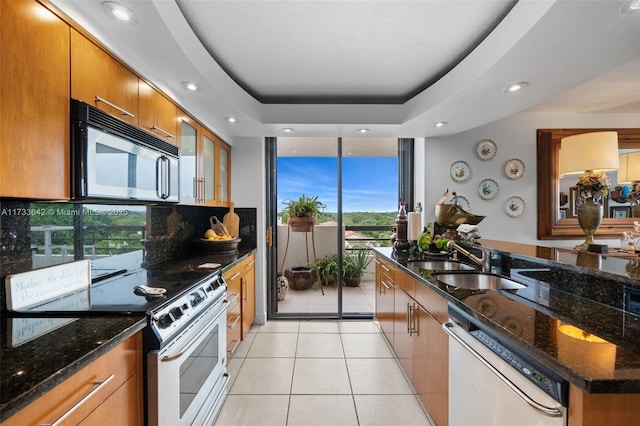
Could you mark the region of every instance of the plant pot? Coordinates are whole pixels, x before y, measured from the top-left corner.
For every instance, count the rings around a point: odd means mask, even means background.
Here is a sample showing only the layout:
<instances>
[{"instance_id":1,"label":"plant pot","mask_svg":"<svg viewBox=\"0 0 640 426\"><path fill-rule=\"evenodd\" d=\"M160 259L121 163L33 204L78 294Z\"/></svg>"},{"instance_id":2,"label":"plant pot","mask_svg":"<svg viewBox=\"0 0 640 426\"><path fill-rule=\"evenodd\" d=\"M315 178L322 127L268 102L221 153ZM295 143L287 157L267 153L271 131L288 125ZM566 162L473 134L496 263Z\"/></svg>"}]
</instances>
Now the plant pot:
<instances>
[{"instance_id":1,"label":"plant pot","mask_svg":"<svg viewBox=\"0 0 640 426\"><path fill-rule=\"evenodd\" d=\"M311 232L316 222L316 218L300 217L289 217L288 222L292 232Z\"/></svg>"},{"instance_id":2,"label":"plant pot","mask_svg":"<svg viewBox=\"0 0 640 426\"><path fill-rule=\"evenodd\" d=\"M285 276L287 279L290 288L294 290L305 290L311 287L313 283L312 276L312 271L309 267L301 266L296 267L288 268L285 271Z\"/></svg>"},{"instance_id":3,"label":"plant pot","mask_svg":"<svg viewBox=\"0 0 640 426\"><path fill-rule=\"evenodd\" d=\"M361 279L361 275L357 274L346 274L343 278L343 282L345 286L352 287L358 287L360 283Z\"/></svg>"}]
</instances>

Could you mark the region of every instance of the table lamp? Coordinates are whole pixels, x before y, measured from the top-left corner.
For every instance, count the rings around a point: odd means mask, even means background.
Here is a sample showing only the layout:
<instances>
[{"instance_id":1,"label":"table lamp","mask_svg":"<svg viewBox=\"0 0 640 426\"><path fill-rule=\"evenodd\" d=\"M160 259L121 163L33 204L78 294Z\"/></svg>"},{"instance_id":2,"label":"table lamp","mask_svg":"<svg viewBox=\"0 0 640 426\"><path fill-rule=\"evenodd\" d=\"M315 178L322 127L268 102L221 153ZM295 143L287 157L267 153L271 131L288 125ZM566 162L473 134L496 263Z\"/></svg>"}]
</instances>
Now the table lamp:
<instances>
[{"instance_id":1,"label":"table lamp","mask_svg":"<svg viewBox=\"0 0 640 426\"><path fill-rule=\"evenodd\" d=\"M560 175L581 174L577 184L577 194L578 204L577 211L578 221L586 237L584 242L574 247L577 250L586 250L593 241L593 236L601 224L603 213L603 206L600 200L608 195L609 182L604 172L619 169L618 141L617 132L610 131L579 134L563 138L561 142L559 169Z\"/></svg>"}]
</instances>

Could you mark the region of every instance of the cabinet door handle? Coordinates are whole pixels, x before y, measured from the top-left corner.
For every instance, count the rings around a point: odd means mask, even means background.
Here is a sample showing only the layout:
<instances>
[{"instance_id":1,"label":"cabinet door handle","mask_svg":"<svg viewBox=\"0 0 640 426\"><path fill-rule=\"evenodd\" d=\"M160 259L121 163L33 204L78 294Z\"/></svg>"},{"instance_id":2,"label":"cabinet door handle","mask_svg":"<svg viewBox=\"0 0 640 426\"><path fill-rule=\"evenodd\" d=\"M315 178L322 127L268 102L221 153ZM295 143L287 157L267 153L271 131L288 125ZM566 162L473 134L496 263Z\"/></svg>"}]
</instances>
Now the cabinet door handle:
<instances>
[{"instance_id":1,"label":"cabinet door handle","mask_svg":"<svg viewBox=\"0 0 640 426\"><path fill-rule=\"evenodd\" d=\"M96 96L95 97L95 102L99 102L103 103L116 110L122 114L128 116L135 119L135 115L120 107L100 97Z\"/></svg>"},{"instance_id":2,"label":"cabinet door handle","mask_svg":"<svg viewBox=\"0 0 640 426\"><path fill-rule=\"evenodd\" d=\"M175 139L176 137L172 134L154 125L151 128L152 131L155 131L162 134L167 137Z\"/></svg>"},{"instance_id":3,"label":"cabinet door handle","mask_svg":"<svg viewBox=\"0 0 640 426\"><path fill-rule=\"evenodd\" d=\"M412 303L409 308L409 323L410 321L409 334L410 336L417 335L419 335L419 331L417 325L416 327L417 322L415 317L413 314L414 311L418 311L418 308L415 303Z\"/></svg>"},{"instance_id":4,"label":"cabinet door handle","mask_svg":"<svg viewBox=\"0 0 640 426\"><path fill-rule=\"evenodd\" d=\"M67 411L60 417L52 423L48 425L42 425L45 426L58 426L73 413L91 398L98 392L106 386L109 382L115 378L115 374L111 374L109 377L102 381L97 381L93 383L96 387L86 395L79 401L77 402Z\"/></svg>"},{"instance_id":5,"label":"cabinet door handle","mask_svg":"<svg viewBox=\"0 0 640 426\"><path fill-rule=\"evenodd\" d=\"M242 286L243 284L242 293L243 295L242 300L246 302L247 300L248 302L247 290L248 292L248 287L247 282L248 280L243 277L241 279Z\"/></svg>"},{"instance_id":6,"label":"cabinet door handle","mask_svg":"<svg viewBox=\"0 0 640 426\"><path fill-rule=\"evenodd\" d=\"M235 343L231 349L227 351L229 354L233 354L237 348L240 343L240 339L233 339L232 342L236 342Z\"/></svg>"},{"instance_id":7,"label":"cabinet door handle","mask_svg":"<svg viewBox=\"0 0 640 426\"><path fill-rule=\"evenodd\" d=\"M232 323L228 325L228 328L231 329L235 328L240 319L240 315L237 315Z\"/></svg>"},{"instance_id":8,"label":"cabinet door handle","mask_svg":"<svg viewBox=\"0 0 640 426\"><path fill-rule=\"evenodd\" d=\"M230 281L232 281L237 278L240 274L239 272L236 272L233 276L228 279Z\"/></svg>"},{"instance_id":9,"label":"cabinet door handle","mask_svg":"<svg viewBox=\"0 0 640 426\"><path fill-rule=\"evenodd\" d=\"M407 334L411 335L410 321L411 315L411 310L409 302L407 302Z\"/></svg>"},{"instance_id":10,"label":"cabinet door handle","mask_svg":"<svg viewBox=\"0 0 640 426\"><path fill-rule=\"evenodd\" d=\"M195 177L193 179L193 196L195 201L197 202L198 200L198 179L199 178Z\"/></svg>"}]
</instances>

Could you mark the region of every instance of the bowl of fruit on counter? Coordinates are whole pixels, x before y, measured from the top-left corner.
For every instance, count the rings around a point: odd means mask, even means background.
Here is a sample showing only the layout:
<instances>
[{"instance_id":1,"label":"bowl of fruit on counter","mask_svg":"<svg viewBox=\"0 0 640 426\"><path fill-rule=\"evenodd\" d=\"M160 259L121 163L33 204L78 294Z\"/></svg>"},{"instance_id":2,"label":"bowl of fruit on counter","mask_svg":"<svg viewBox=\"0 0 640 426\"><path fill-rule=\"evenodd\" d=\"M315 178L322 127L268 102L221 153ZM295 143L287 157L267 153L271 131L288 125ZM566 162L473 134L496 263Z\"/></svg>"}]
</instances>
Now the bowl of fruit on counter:
<instances>
[{"instance_id":1,"label":"bowl of fruit on counter","mask_svg":"<svg viewBox=\"0 0 640 426\"><path fill-rule=\"evenodd\" d=\"M213 216L211 219L211 228L206 230L203 235L203 237L195 241L198 251L204 254L213 253L232 252L237 251L241 238L235 237L231 235L224 225Z\"/></svg>"}]
</instances>

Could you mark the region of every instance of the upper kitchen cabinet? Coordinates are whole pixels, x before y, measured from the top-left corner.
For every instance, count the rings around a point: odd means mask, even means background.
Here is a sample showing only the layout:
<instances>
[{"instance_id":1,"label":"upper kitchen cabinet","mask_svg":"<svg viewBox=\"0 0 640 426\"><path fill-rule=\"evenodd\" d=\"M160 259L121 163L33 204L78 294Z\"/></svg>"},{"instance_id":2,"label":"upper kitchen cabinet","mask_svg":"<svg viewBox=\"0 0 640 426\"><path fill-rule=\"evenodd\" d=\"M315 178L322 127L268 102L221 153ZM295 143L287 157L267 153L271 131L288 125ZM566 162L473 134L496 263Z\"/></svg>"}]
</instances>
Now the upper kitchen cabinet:
<instances>
[{"instance_id":1,"label":"upper kitchen cabinet","mask_svg":"<svg viewBox=\"0 0 640 426\"><path fill-rule=\"evenodd\" d=\"M154 134L158 137L174 145L178 143L177 138L178 127L177 112L176 105L144 81L139 79L139 115L138 123L139 127Z\"/></svg>"},{"instance_id":2,"label":"upper kitchen cabinet","mask_svg":"<svg viewBox=\"0 0 640 426\"><path fill-rule=\"evenodd\" d=\"M69 26L36 1L30 0L0 1L0 197L10 197L52 199L66 199L70 198L69 163L69 107L69 51Z\"/></svg>"},{"instance_id":3,"label":"upper kitchen cabinet","mask_svg":"<svg viewBox=\"0 0 640 426\"><path fill-rule=\"evenodd\" d=\"M218 174L217 199L222 202L230 202L230 193L231 189L230 186L231 166L230 162L231 156L231 147L219 140L218 144Z\"/></svg>"},{"instance_id":4,"label":"upper kitchen cabinet","mask_svg":"<svg viewBox=\"0 0 640 426\"><path fill-rule=\"evenodd\" d=\"M72 29L71 34L71 97L96 107L133 125L138 126L138 90L139 80L137 76L95 44L78 32Z\"/></svg>"},{"instance_id":5,"label":"upper kitchen cabinet","mask_svg":"<svg viewBox=\"0 0 640 426\"><path fill-rule=\"evenodd\" d=\"M180 117L179 145L181 146L180 173L180 203L214 206L229 206L230 194L229 176L230 152L230 147L214 134L184 113L179 113Z\"/></svg>"}]
</instances>

